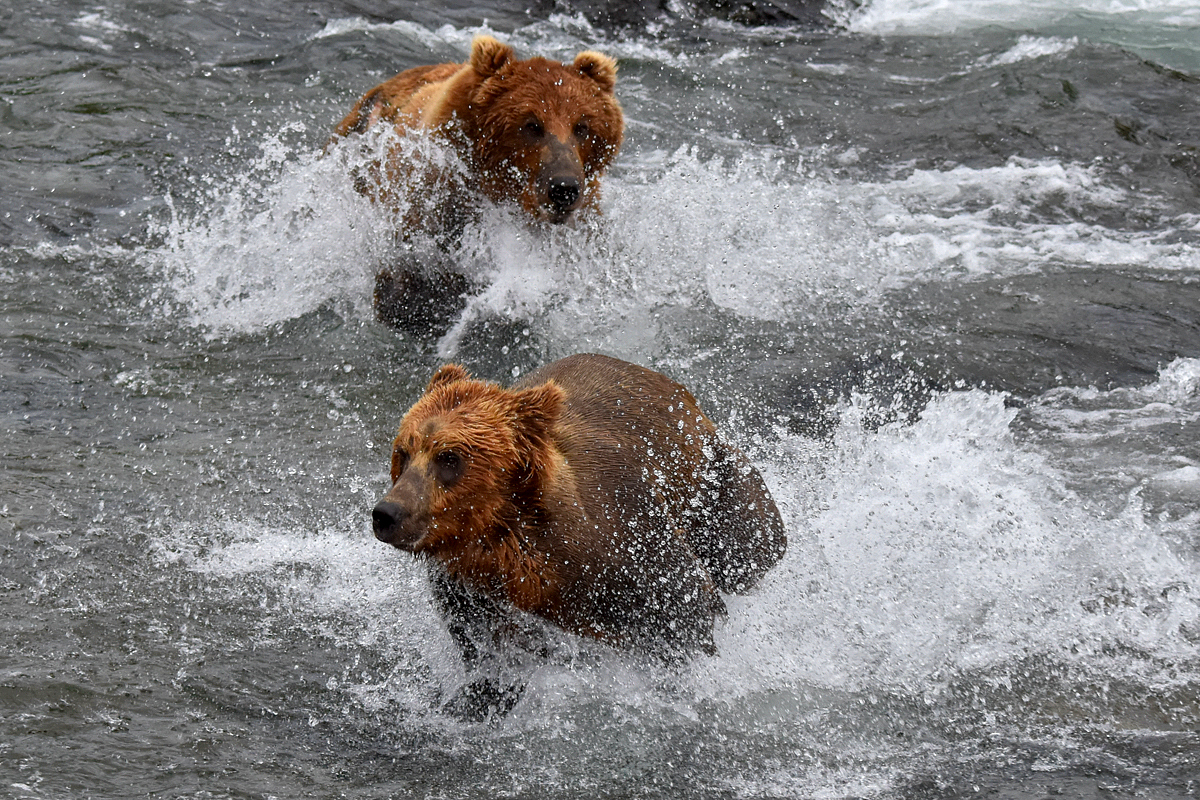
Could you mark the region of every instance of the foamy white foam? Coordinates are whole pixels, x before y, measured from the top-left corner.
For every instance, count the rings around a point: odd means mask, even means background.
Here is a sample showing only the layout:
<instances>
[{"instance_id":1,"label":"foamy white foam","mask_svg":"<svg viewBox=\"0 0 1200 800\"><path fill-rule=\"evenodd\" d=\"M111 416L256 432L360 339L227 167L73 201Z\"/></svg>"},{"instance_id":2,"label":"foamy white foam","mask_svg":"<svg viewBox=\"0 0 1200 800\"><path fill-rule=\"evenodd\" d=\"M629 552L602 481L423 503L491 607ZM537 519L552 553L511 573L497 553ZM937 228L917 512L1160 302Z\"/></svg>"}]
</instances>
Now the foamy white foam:
<instances>
[{"instance_id":1,"label":"foamy white foam","mask_svg":"<svg viewBox=\"0 0 1200 800\"><path fill-rule=\"evenodd\" d=\"M872 433L859 426L851 405L831 449L823 453L808 442L783 440L781 453L765 466L769 484L789 523L789 553L756 593L731 604L731 616L720 637L721 657L696 664L696 682L718 697L734 684L743 690L765 691L782 686L820 686L843 689L902 687L919 692L934 692L946 675L1002 664L1035 652L1080 661L1102 656L1113 644L1172 658L1193 650L1184 632L1200 624L1200 590L1189 577L1197 565L1174 551L1163 532L1134 513L1106 520L1075 499L1045 455L1015 442L1009 430L1016 412L1004 407L1003 397L970 390L936 399L914 425L895 424ZM1190 492L1196 485L1190 470L1173 476ZM1116 608L1107 604L1113 592L1126 599Z\"/></svg>"},{"instance_id":2,"label":"foamy white foam","mask_svg":"<svg viewBox=\"0 0 1200 800\"><path fill-rule=\"evenodd\" d=\"M648 306L708 301L752 319L787 319L830 300L868 302L881 292L911 281L970 275L1003 275L1039 271L1049 264L1100 267L1112 265L1188 270L1200 269L1200 250L1190 243L1161 244L1158 230L1127 232L1081 222L1047 222L1040 218L1038 208L1057 207L1085 218L1092 209L1121 209L1131 202L1152 203L1105 183L1092 168L1058 162L1011 159L1004 167L919 170L895 181L851 183L815 179L783 161L748 155L730 164L718 158L705 161L682 149L638 177L613 178L607 186L603 252L583 258L604 263L600 273L627 275Z\"/></svg>"},{"instance_id":3,"label":"foamy white foam","mask_svg":"<svg viewBox=\"0 0 1200 800\"><path fill-rule=\"evenodd\" d=\"M402 36L434 53L444 53L449 50L458 52L460 60L466 60L473 38L481 34L494 36L513 46L521 58L538 55L567 61L582 49L600 50L615 58L658 63L673 67L690 67L745 58L746 54L742 48L731 48L724 53L698 53L694 49L666 47L654 40L641 37L611 36L605 31L594 28L582 14L551 14L545 19L537 20L508 32L498 32L486 25L457 28L447 24L434 29L405 20L386 23L372 22L360 17L331 19L312 38L316 39L347 36L382 31Z\"/></svg>"},{"instance_id":4,"label":"foamy white foam","mask_svg":"<svg viewBox=\"0 0 1200 800\"><path fill-rule=\"evenodd\" d=\"M1157 380L1143 390L1147 394L1161 398L1166 402L1177 403L1200 399L1200 359L1192 358L1181 358L1174 361L1161 370Z\"/></svg>"},{"instance_id":5,"label":"foamy white foam","mask_svg":"<svg viewBox=\"0 0 1200 800\"><path fill-rule=\"evenodd\" d=\"M1016 45L998 56L981 58L977 63L988 66L998 66L1017 63L1023 61L1068 53L1078 45L1078 37L1073 37L1066 39L1051 37L1021 36Z\"/></svg>"},{"instance_id":6,"label":"foamy white foam","mask_svg":"<svg viewBox=\"0 0 1200 800\"><path fill-rule=\"evenodd\" d=\"M1104 17L1114 21L1136 15L1151 16L1161 24L1189 27L1200 25L1200 11L1192 0L1083 0L1079 2L1065 2L1059 0L896 0L872 0L857 7L847 7L839 16L853 31L878 34L901 33L938 34L998 25L1026 28L1052 22L1071 15L1086 14Z\"/></svg>"},{"instance_id":7,"label":"foamy white foam","mask_svg":"<svg viewBox=\"0 0 1200 800\"><path fill-rule=\"evenodd\" d=\"M1003 275L1039 269L1048 263L1100 267L1108 265L1193 270L1200 266L1200 250L1191 244L1160 244L1160 231L1123 231L1081 222L1047 222L1036 217L1039 204L1071 210L1122 208L1131 202L1154 203L1152 198L1131 198L1122 190L1106 185L1090 168L1053 161L1033 161L1013 158L1003 167L976 169L960 167L944 171L917 171L903 180L859 187L878 198L871 210L871 223L882 241L896 248L916 248L945 271ZM1190 227L1191 221L1180 219L1180 227Z\"/></svg>"},{"instance_id":8,"label":"foamy white foam","mask_svg":"<svg viewBox=\"0 0 1200 800\"><path fill-rule=\"evenodd\" d=\"M172 535L154 540L158 557L223 582L271 585L274 597L269 607L264 607L263 636L278 635L280 629L308 629L337 643L381 655L393 667L384 675L368 675L347 664L342 675L331 675L328 683L365 707L407 707L413 714L426 715L435 706L438 693L461 679L462 667L457 654L432 607L423 568L413 559L373 539L363 519L338 520L315 532L275 528L253 520L216 519L192 525L173 526ZM421 681L412 677L419 672L426 674Z\"/></svg>"}]
</instances>

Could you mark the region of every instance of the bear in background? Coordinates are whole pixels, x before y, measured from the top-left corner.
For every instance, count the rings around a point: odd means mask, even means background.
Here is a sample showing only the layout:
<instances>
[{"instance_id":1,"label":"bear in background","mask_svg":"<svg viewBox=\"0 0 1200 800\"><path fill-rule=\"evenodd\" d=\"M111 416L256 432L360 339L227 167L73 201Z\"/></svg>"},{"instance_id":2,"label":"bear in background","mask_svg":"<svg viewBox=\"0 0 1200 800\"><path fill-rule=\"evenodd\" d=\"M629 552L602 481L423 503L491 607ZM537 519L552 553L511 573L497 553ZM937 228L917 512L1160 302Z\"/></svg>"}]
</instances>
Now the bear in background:
<instances>
[{"instance_id":1,"label":"bear in background","mask_svg":"<svg viewBox=\"0 0 1200 800\"><path fill-rule=\"evenodd\" d=\"M435 373L423 394L404 417L393 446L390 490L372 511L376 538L422 558L428 564L436 603L473 679L450 705L453 713L476 718L506 711L519 699L520 685L505 686L496 674L498 655L528 634L527 614L578 635L673 662L697 653L714 653L713 625L726 610L720 593L746 592L781 558L787 546L783 523L760 475L741 452L724 442L687 389L655 371L601 355L575 355L540 368L509 388L471 378L461 365L445 365Z\"/></svg>"},{"instance_id":2,"label":"bear in background","mask_svg":"<svg viewBox=\"0 0 1200 800\"><path fill-rule=\"evenodd\" d=\"M475 37L468 62L413 67L368 91L338 125L332 143L384 123L398 134L385 142L382 152L355 175L357 190L397 212L402 236L414 231L430 233L444 242L455 239L473 212L476 197L518 205L531 219L560 224L598 210L601 176L615 156L623 140L624 118L615 94L616 62L594 51L581 51L570 65L539 57L518 61L512 48L487 35ZM436 325L445 313L438 301L470 288L451 268L423 269L417 264L385 269L377 277L375 299L379 319L399 327L420 329ZM456 154L460 167L447 164L418 147L403 135L422 129Z\"/></svg>"}]
</instances>

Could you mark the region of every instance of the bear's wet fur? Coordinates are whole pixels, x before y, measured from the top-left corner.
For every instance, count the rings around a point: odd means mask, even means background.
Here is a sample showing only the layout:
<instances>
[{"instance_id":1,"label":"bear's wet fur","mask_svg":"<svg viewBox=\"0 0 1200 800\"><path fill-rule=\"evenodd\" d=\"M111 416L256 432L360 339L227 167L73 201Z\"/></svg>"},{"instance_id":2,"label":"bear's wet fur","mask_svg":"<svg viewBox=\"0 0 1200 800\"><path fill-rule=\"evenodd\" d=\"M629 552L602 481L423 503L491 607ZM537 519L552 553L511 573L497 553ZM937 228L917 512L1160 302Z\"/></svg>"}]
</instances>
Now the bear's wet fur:
<instances>
[{"instance_id":1,"label":"bear's wet fur","mask_svg":"<svg viewBox=\"0 0 1200 800\"><path fill-rule=\"evenodd\" d=\"M746 592L781 558L787 544L782 520L761 476L742 453L722 440L687 388L656 372L603 355L574 355L543 367L508 388L472 378L461 365L442 366L403 419L393 446L390 492L374 507L373 520L376 538L421 557L429 567L435 600L474 679L467 689L489 707L502 709L519 696L487 675L489 656L508 645L528 614L575 634L670 661L715 651L712 626L725 609L720 593Z\"/></svg>"}]
</instances>

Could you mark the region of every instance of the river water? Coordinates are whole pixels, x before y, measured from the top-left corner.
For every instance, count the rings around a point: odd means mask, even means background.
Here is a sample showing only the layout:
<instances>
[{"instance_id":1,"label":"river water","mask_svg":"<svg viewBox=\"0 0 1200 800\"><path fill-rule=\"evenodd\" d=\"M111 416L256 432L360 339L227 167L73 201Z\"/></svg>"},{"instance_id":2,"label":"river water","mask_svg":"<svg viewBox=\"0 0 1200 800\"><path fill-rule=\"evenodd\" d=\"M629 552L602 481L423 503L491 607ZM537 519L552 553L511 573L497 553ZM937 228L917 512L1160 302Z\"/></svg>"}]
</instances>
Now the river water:
<instances>
[{"instance_id":1,"label":"river water","mask_svg":"<svg viewBox=\"0 0 1200 800\"><path fill-rule=\"evenodd\" d=\"M63 2L0 12L0 471L0 795L18 798L1139 798L1192 798L1200 782L1200 12L1191 0L876 0L826 9L826 27L749 27L672 10L628 27L604 27L558 3L530 12L508 0L435 9L408 3ZM608 352L679 378L760 467L789 527L790 551L754 593L730 600L715 656L670 669L571 641L535 672L519 706L497 725L460 724L435 709L463 678L418 568L370 535L369 510L386 488L389 435L436 365L453 357L483 376L506 381L548 360L578 351ZM605 185L603 221L577 230L530 231L499 210L468 229L457 256L485 287L443 338L414 340L374 322L369 300L373 271L392 245L387 221L355 194L339 159L319 157L328 133L362 91L403 67L462 58L479 31L560 59L592 47L617 56L629 137Z\"/></svg>"}]
</instances>

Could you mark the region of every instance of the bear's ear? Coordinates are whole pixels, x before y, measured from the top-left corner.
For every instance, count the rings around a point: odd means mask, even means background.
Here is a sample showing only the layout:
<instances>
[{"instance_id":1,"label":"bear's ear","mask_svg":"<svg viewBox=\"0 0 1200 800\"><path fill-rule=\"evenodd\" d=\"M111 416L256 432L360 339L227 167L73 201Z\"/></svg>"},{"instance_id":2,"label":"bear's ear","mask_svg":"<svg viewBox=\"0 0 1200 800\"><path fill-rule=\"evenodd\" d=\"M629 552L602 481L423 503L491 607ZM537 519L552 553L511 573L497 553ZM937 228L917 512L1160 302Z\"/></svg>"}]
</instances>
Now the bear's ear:
<instances>
[{"instance_id":1,"label":"bear's ear","mask_svg":"<svg viewBox=\"0 0 1200 800\"><path fill-rule=\"evenodd\" d=\"M471 377L465 368L458 364L446 364L439 368L431 378L426 388L426 394L439 386L446 385L457 382L470 380Z\"/></svg>"},{"instance_id":2,"label":"bear's ear","mask_svg":"<svg viewBox=\"0 0 1200 800\"><path fill-rule=\"evenodd\" d=\"M489 77L499 71L514 55L513 48L500 42L491 36L481 35L474 38L469 63L476 73L483 78Z\"/></svg>"},{"instance_id":3,"label":"bear's ear","mask_svg":"<svg viewBox=\"0 0 1200 800\"><path fill-rule=\"evenodd\" d=\"M616 81L617 67L616 61L610 57L594 51L579 52L574 61L574 66L581 74L594 80L604 92L611 94L614 90Z\"/></svg>"},{"instance_id":4,"label":"bear's ear","mask_svg":"<svg viewBox=\"0 0 1200 800\"><path fill-rule=\"evenodd\" d=\"M518 433L526 447L534 454L541 454L548 451L552 427L561 414L566 394L554 381L548 381L542 385L512 393L517 419Z\"/></svg>"}]
</instances>

